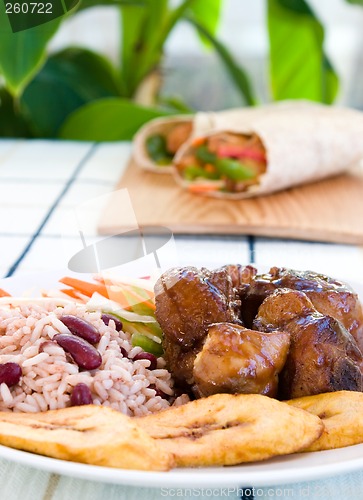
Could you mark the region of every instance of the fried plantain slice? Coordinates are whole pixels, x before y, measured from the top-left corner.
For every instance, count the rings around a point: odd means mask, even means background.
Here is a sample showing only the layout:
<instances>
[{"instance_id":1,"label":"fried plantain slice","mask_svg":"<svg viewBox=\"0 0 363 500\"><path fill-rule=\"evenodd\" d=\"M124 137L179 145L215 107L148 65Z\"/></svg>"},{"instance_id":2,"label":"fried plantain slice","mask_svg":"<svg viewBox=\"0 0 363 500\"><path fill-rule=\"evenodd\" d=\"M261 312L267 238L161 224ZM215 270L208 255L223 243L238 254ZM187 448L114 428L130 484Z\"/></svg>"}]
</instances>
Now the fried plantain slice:
<instances>
[{"instance_id":1,"label":"fried plantain slice","mask_svg":"<svg viewBox=\"0 0 363 500\"><path fill-rule=\"evenodd\" d=\"M92 405L87 405L31 414L17 413L0 413L0 444L22 450L55 458L97 465L127 469L148 470L168 470L174 465L172 455L163 448L136 424L135 420L109 408Z\"/></svg>"},{"instance_id":2,"label":"fried plantain slice","mask_svg":"<svg viewBox=\"0 0 363 500\"><path fill-rule=\"evenodd\" d=\"M320 436L323 430L323 424L319 418L299 409L262 395L242 394L236 395L218 394L205 398L196 400L179 407L168 409L157 414L136 418L137 423L152 437L158 441L164 450L175 455L176 466L187 467L222 465L229 465L262 460L275 456L292 453L308 446Z\"/></svg>"},{"instance_id":3,"label":"fried plantain slice","mask_svg":"<svg viewBox=\"0 0 363 500\"><path fill-rule=\"evenodd\" d=\"M324 424L324 430L320 438L306 447L303 451L316 451L339 448L361 443L363 442L363 393L352 391L339 391L293 399L285 402L290 405L302 409L320 417Z\"/></svg>"}]
</instances>

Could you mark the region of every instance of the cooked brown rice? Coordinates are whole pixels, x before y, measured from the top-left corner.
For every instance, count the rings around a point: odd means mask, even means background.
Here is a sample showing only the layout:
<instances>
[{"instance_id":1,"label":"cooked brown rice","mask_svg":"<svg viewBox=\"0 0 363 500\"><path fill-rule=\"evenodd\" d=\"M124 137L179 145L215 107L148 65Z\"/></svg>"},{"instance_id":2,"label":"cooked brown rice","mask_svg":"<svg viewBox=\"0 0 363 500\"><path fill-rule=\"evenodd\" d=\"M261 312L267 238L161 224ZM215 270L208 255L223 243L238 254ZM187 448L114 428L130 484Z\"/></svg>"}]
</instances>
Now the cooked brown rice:
<instances>
[{"instance_id":1,"label":"cooked brown rice","mask_svg":"<svg viewBox=\"0 0 363 500\"><path fill-rule=\"evenodd\" d=\"M20 364L23 374L18 385L10 388L4 383L0 384L0 411L35 412L63 408L70 405L70 395L74 386L79 383L85 383L91 390L94 404L109 406L131 416L138 416L162 410L170 406L170 402L159 396L151 386L155 387L167 395L173 396L173 385L170 373L164 368L165 364L163 359L159 357L157 370L149 370L150 360L133 361L122 356L120 347L124 348L131 358L143 350L139 347L132 347L129 334L116 331L114 322L110 321L108 326L102 321L100 312L90 312L82 305L71 303L61 307L52 301L41 305L35 304L20 305L15 308L0 308L0 363L14 362ZM102 364L98 369L91 371L82 371L57 343L50 342L54 335L60 333L70 333L66 326L57 318L64 314L78 316L93 324L101 334L101 340L96 347L102 357Z\"/></svg>"}]
</instances>

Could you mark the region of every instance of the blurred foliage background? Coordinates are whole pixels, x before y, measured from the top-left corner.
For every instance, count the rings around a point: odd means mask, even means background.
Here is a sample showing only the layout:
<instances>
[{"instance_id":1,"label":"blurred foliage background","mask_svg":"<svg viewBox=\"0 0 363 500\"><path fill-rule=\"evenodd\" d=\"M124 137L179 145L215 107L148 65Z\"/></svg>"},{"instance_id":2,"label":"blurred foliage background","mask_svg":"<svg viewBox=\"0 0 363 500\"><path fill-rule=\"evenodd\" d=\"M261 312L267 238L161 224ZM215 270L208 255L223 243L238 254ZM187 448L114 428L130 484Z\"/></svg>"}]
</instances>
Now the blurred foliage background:
<instances>
[{"instance_id":1,"label":"blurred foliage background","mask_svg":"<svg viewBox=\"0 0 363 500\"><path fill-rule=\"evenodd\" d=\"M217 77L233 84L233 106L252 106L267 100L308 99L329 104L334 102L339 90L339 79L334 63L325 52L324 38L325 32L324 25L307 0L266 0L265 28L269 47L268 63L262 78L266 81L267 95L261 95L258 78L251 76L238 55L240 47L227 45L219 39L218 28L225 4L224 0L80 0L67 15L36 27L13 33L2 2L0 4L0 137L37 137L105 141L131 139L136 130L146 121L154 117L172 113L191 113L199 109L198 99L188 99L183 93L183 86L192 88L196 97L201 93L199 82L200 62L184 61L189 70L187 80L180 85L175 84L179 74L171 75L169 86L165 84L165 45L179 23L188 23L196 33L203 47L218 58L223 71ZM57 52L49 52L48 47L61 25L82 12L99 6L111 6L118 19L119 42L117 62L94 50L78 46L69 46ZM344 2L363 6L363 0L340 0ZM211 84L216 77L212 68L209 77ZM212 100L208 109L215 109ZM182 92L173 92L178 87Z\"/></svg>"}]
</instances>

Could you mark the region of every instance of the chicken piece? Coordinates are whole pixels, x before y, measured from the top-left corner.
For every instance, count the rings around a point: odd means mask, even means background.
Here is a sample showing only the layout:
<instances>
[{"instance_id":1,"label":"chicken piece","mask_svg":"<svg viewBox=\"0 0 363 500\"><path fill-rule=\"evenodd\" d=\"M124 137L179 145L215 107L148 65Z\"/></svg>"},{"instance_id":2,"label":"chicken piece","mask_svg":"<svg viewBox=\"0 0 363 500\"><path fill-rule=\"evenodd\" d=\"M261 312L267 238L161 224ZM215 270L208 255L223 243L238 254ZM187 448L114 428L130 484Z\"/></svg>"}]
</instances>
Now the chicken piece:
<instances>
[{"instance_id":1,"label":"chicken piece","mask_svg":"<svg viewBox=\"0 0 363 500\"><path fill-rule=\"evenodd\" d=\"M174 380L178 386L186 393L194 383L193 373L194 361L199 351L202 349L203 341L198 342L192 347L186 348L175 342L164 334L163 345L164 352L163 357L165 360L167 368L172 374Z\"/></svg>"},{"instance_id":2,"label":"chicken piece","mask_svg":"<svg viewBox=\"0 0 363 500\"><path fill-rule=\"evenodd\" d=\"M225 270L219 270L212 272L204 268L199 270L193 267L186 267L182 268L174 268L166 272L160 277L155 286L156 317L166 337L182 346L187 348L191 347L206 336L209 325L216 322L238 322L238 303L235 298L235 292L230 278Z\"/></svg>"},{"instance_id":3,"label":"chicken piece","mask_svg":"<svg viewBox=\"0 0 363 500\"><path fill-rule=\"evenodd\" d=\"M178 382L192 383L192 370L194 359L201 348L210 324L221 322L234 322L239 323L238 315L240 302L236 299L236 294L230 277L224 268L213 272L203 268L199 270L193 267L173 268L166 272L160 277L155 286L156 317L164 333L164 355L169 369Z\"/></svg>"},{"instance_id":4,"label":"chicken piece","mask_svg":"<svg viewBox=\"0 0 363 500\"><path fill-rule=\"evenodd\" d=\"M251 283L257 274L257 269L250 265L243 266L239 264L232 264L221 267L221 269L225 269L230 277L232 281L233 287L240 289L243 285L247 284L251 284Z\"/></svg>"},{"instance_id":5,"label":"chicken piece","mask_svg":"<svg viewBox=\"0 0 363 500\"><path fill-rule=\"evenodd\" d=\"M321 274L310 271L299 271L283 268L273 267L268 274L258 275L253 277L250 284L245 284L240 287L240 295L242 302L242 318L246 326L250 327L259 307L265 298L275 290L279 288L286 288L303 291L309 298L317 310L322 314L331 316L342 323L357 341L358 345L363 353L363 312L357 294L342 282Z\"/></svg>"},{"instance_id":6,"label":"chicken piece","mask_svg":"<svg viewBox=\"0 0 363 500\"><path fill-rule=\"evenodd\" d=\"M192 132L193 125L191 120L190 122L186 122L175 125L168 133L166 139L166 144L168 152L175 154L180 147L188 140Z\"/></svg>"},{"instance_id":7,"label":"chicken piece","mask_svg":"<svg viewBox=\"0 0 363 500\"><path fill-rule=\"evenodd\" d=\"M287 357L290 341L290 334L278 331L264 333L246 329L242 326L229 323L220 323L210 326L203 348L195 358L193 373L195 385L195 393L202 397L218 393L246 393L263 394L273 397L277 395L278 381L278 375L284 366Z\"/></svg>"},{"instance_id":8,"label":"chicken piece","mask_svg":"<svg viewBox=\"0 0 363 500\"><path fill-rule=\"evenodd\" d=\"M261 140L258 135L254 134L246 134L226 132L221 132L219 133L211 134L207 139L208 150L213 153L218 154L221 148L223 149L224 146L228 146L233 152L233 146L238 146L239 151L243 148L253 149L261 153L261 157L265 157L265 148Z\"/></svg>"},{"instance_id":9,"label":"chicken piece","mask_svg":"<svg viewBox=\"0 0 363 500\"><path fill-rule=\"evenodd\" d=\"M286 399L342 390L363 391L361 368L363 358L355 340L340 322L329 316L319 313L314 307L311 301L303 292L286 289L278 289L266 298L258 310L258 315L254 321L253 326L257 331L269 331L280 329L290 333L291 337L290 349L284 368L280 374L279 397Z\"/></svg>"},{"instance_id":10,"label":"chicken piece","mask_svg":"<svg viewBox=\"0 0 363 500\"><path fill-rule=\"evenodd\" d=\"M240 310L240 319L242 323L250 328L252 325L253 320L257 313L258 307L261 305L262 301L258 296L257 307L253 302L252 294L247 295L247 290L249 290L250 286L254 281L257 274L257 269L251 265L243 266L239 264L230 264L219 269L225 269L231 278L233 285L238 292L239 296L243 300L243 304Z\"/></svg>"}]
</instances>

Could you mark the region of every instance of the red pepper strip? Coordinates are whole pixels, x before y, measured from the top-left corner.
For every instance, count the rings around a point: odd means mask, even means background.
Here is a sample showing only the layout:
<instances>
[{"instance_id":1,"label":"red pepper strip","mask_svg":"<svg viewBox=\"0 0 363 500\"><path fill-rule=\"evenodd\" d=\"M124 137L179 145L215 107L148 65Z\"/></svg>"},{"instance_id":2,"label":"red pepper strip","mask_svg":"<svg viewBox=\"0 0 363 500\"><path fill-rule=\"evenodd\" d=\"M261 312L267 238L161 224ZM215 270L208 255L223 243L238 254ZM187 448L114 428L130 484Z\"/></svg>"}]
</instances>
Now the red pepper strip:
<instances>
[{"instance_id":1,"label":"red pepper strip","mask_svg":"<svg viewBox=\"0 0 363 500\"><path fill-rule=\"evenodd\" d=\"M197 193L210 192L217 191L219 188L219 186L215 185L216 186L211 185L193 184L189 184L188 186L188 190L193 193Z\"/></svg>"},{"instance_id":2,"label":"red pepper strip","mask_svg":"<svg viewBox=\"0 0 363 500\"><path fill-rule=\"evenodd\" d=\"M249 148L233 144L229 145L224 144L218 147L217 156L222 157L243 158L247 158L261 162L266 162L266 157L264 152Z\"/></svg>"}]
</instances>

